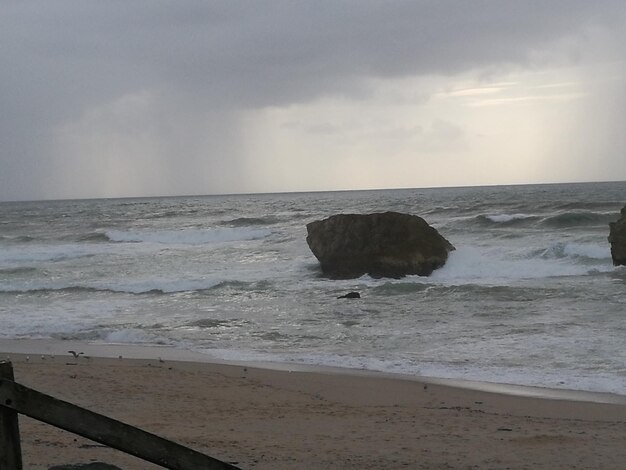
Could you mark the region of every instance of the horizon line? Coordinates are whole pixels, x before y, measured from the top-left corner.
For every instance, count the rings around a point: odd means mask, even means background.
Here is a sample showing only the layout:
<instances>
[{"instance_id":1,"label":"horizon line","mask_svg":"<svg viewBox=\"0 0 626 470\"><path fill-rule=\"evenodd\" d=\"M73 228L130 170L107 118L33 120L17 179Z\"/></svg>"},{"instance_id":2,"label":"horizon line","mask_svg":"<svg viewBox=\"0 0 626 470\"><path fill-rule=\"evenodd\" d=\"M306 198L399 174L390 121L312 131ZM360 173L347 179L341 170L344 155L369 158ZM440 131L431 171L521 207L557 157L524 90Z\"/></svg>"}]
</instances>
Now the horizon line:
<instances>
[{"instance_id":1,"label":"horizon line","mask_svg":"<svg viewBox=\"0 0 626 470\"><path fill-rule=\"evenodd\" d=\"M297 194L326 193L339 193L365 191L397 191L420 190L452 189L498 187L511 186L517 187L524 186L564 185L573 184L592 184L615 183L626 183L626 180L599 180L597 181L575 181L553 182L501 183L481 184L438 186L406 187L389 187L385 188L381 187L366 188L332 189L277 191L245 192L232 192L197 194L171 194L131 196L87 197L47 198L39 199L14 199L0 200L0 204L7 203L53 202L108 200L148 199L169 198L217 197L232 196L280 195Z\"/></svg>"}]
</instances>

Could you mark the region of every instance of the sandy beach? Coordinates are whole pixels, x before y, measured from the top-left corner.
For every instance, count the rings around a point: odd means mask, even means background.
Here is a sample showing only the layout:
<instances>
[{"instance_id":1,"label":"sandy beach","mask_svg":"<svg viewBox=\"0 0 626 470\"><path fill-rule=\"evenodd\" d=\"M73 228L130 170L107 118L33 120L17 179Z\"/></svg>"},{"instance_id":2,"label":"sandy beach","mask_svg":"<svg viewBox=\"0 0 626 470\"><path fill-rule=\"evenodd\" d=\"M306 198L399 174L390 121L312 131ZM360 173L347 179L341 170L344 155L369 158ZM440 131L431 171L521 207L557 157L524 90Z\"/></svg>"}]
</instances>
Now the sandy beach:
<instances>
[{"instance_id":1,"label":"sandy beach","mask_svg":"<svg viewBox=\"0 0 626 470\"><path fill-rule=\"evenodd\" d=\"M626 457L626 397L616 395L582 394L529 389L525 396L455 386L432 380L354 371L330 370L281 370L235 364L222 364L186 360L183 353L164 349L158 357L139 359L142 349L124 349L121 358L113 355L120 349L86 349L86 357L75 359L50 342L0 342L0 359L13 361L17 382L144 429L245 469L382 469L405 468L444 469L611 469L624 468ZM101 461L127 469L159 468L98 444L25 417L19 417L25 469L45 469L52 465ZM154 355L155 350L143 349L145 356Z\"/></svg>"}]
</instances>

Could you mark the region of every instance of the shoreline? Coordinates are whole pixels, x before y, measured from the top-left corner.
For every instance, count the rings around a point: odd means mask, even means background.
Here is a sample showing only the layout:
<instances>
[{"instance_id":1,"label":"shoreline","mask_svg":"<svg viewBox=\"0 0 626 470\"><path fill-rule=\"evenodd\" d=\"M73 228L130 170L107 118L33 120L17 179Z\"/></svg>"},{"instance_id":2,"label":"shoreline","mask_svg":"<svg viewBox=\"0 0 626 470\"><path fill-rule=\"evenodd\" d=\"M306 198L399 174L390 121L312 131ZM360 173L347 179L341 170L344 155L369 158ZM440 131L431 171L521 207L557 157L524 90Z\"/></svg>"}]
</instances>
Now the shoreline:
<instances>
[{"instance_id":1,"label":"shoreline","mask_svg":"<svg viewBox=\"0 0 626 470\"><path fill-rule=\"evenodd\" d=\"M356 369L341 367L283 362L222 360L197 352L165 345L147 345L104 343L92 343L81 341L69 341L49 339L0 339L0 360L4 360L12 355L29 356L53 355L70 358L68 346L88 357L107 358L118 358L142 360L165 360L170 361L245 367L265 370L318 373L393 379L440 385L455 388L522 397L608 404L626 405L626 395L604 392L599 392L491 382L476 380L454 379L404 374L365 369Z\"/></svg>"},{"instance_id":2,"label":"shoreline","mask_svg":"<svg viewBox=\"0 0 626 470\"><path fill-rule=\"evenodd\" d=\"M581 394L546 396L545 389L525 394L503 392L502 387L466 387L443 380L337 368L291 367L291 363L270 369L266 364L238 364L198 359L197 353L158 347L133 347L33 340L17 344L9 353L18 383L143 429L244 469L266 470L311 469L381 469L400 468L446 469L494 468L528 469L619 468L626 459L626 404L581 400ZM20 429L25 469L46 470L52 465L103 462L128 470L140 470L161 468L42 423L20 416ZM0 360L6 359L9 342L0 339ZM66 350L75 347L86 354L74 359Z\"/></svg>"}]
</instances>

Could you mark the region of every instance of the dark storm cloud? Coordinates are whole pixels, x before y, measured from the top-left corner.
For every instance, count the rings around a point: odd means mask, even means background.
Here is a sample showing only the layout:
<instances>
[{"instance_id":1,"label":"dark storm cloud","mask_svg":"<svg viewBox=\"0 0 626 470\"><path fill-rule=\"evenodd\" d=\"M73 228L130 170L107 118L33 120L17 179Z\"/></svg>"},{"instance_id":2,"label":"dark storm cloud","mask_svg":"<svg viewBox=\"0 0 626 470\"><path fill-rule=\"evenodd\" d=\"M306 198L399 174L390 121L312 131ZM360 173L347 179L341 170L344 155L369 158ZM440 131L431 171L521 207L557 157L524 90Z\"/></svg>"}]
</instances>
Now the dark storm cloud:
<instances>
[{"instance_id":1,"label":"dark storm cloud","mask_svg":"<svg viewBox=\"0 0 626 470\"><path fill-rule=\"evenodd\" d=\"M438 73L449 74L492 64L526 62L530 53L568 35L581 34L581 28L596 23L610 25L626 8L621 1L519 1L486 0L381 2L354 1L180 2L149 1L126 2L54 1L10 3L4 6L1 21L3 84L12 83L20 104L28 106L27 96L51 105L39 112L57 114L69 105L82 106L83 101L114 95L138 88L167 87L230 106L261 106L308 99L324 93L348 91L361 77Z\"/></svg>"},{"instance_id":2,"label":"dark storm cloud","mask_svg":"<svg viewBox=\"0 0 626 470\"><path fill-rule=\"evenodd\" d=\"M591 2L587 0L519 1L486 0L376 1L210 1L44 1L3 1L0 8L0 183L0 199L21 196L15 175L34 175L46 165L46 140L53 129L91 108L136 91L153 90L192 113L220 109L236 110L309 101L319 96L340 94L362 96L366 91L366 79L422 74L454 74L469 70L515 64L532 65L534 55L567 38L584 43L588 28L601 27L623 37L626 9L622 0ZM546 60L576 60L575 50L570 57L553 57Z\"/></svg>"}]
</instances>

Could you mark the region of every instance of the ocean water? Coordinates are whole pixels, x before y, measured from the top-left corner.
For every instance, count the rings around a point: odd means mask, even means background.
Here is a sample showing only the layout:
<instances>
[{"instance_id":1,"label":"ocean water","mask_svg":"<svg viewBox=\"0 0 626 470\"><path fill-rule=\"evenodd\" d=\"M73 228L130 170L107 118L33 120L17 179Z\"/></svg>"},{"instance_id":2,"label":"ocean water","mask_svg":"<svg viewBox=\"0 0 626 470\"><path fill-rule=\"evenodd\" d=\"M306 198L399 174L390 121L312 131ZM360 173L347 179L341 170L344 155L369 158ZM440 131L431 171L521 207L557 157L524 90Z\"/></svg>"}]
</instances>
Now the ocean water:
<instances>
[{"instance_id":1,"label":"ocean water","mask_svg":"<svg viewBox=\"0 0 626 470\"><path fill-rule=\"evenodd\" d=\"M38 338L105 343L162 344L199 351L215 359L284 362L340 366L409 374L626 394L626 268L612 266L607 238L609 222L617 219L626 199L626 183L600 183L250 195L0 203L0 338ZM338 213L368 213L390 210L421 215L456 247L447 264L429 277L409 276L400 280L364 278L337 281L324 278L306 243L306 223ZM354 289L362 294L359 300L336 299Z\"/></svg>"}]
</instances>

